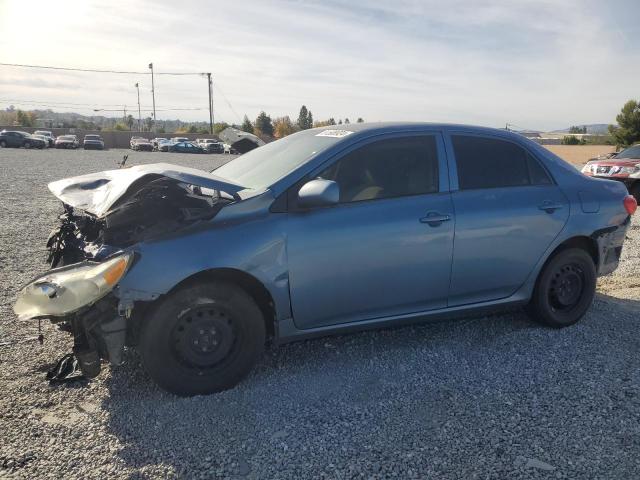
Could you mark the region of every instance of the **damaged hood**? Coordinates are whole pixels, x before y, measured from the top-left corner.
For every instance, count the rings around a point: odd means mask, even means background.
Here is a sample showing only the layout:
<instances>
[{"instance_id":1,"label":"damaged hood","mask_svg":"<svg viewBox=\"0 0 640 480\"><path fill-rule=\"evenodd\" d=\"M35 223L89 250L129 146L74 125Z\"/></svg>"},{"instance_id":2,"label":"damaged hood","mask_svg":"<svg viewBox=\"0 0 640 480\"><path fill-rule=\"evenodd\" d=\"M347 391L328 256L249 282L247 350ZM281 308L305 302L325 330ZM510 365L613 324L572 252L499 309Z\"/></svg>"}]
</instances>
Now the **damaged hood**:
<instances>
[{"instance_id":1,"label":"damaged hood","mask_svg":"<svg viewBox=\"0 0 640 480\"><path fill-rule=\"evenodd\" d=\"M64 203L99 217L103 216L108 213L113 205L122 198L134 193L149 182L162 178L174 179L178 182L224 192L235 197L238 192L246 188L204 171L165 163L141 165L126 168L106 171L73 177L60 180L48 184L49 190Z\"/></svg>"}]
</instances>

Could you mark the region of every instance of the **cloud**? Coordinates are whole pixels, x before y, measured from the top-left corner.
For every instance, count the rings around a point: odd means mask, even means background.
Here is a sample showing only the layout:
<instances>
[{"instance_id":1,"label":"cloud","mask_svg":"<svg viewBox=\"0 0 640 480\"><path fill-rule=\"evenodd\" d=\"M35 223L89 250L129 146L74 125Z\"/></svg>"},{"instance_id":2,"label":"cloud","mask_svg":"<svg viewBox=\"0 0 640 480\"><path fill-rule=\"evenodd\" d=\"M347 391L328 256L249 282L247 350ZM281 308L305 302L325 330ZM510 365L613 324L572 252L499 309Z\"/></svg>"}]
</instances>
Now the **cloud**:
<instances>
[{"instance_id":1,"label":"cloud","mask_svg":"<svg viewBox=\"0 0 640 480\"><path fill-rule=\"evenodd\" d=\"M498 126L508 122L532 128L554 128L576 123L611 122L625 100L638 96L637 80L640 76L640 37L637 25L611 13L625 11L624 17L637 18L640 7L635 1L608 3L591 1L505 0L398 1L378 4L363 0L287 1L230 3L186 1L177 8L175 3L144 1L135 2L113 1L107 10L102 2L86 0L81 15L70 14L64 21L39 24L20 45L20 57L3 61L144 70L151 60L158 71L169 70L213 72L215 87L224 93L238 113L255 117L262 108L273 116L295 115L303 102L314 112L315 119L363 116L366 120L416 120L473 123ZM136 104L134 82L139 81L144 104L150 104L149 76L83 75L72 91L62 85L56 95L64 101ZM202 77L156 77L157 102L159 106L207 106L206 80ZM31 79L20 87L21 97L51 100L56 88L44 91L32 81L50 82L51 72L7 70L0 67L0 75ZM214 99L217 119L239 121L216 89ZM17 51L10 47L13 30L9 21L1 26L11 30L0 41L3 52ZM206 112L184 112L183 118L206 120Z\"/></svg>"}]
</instances>

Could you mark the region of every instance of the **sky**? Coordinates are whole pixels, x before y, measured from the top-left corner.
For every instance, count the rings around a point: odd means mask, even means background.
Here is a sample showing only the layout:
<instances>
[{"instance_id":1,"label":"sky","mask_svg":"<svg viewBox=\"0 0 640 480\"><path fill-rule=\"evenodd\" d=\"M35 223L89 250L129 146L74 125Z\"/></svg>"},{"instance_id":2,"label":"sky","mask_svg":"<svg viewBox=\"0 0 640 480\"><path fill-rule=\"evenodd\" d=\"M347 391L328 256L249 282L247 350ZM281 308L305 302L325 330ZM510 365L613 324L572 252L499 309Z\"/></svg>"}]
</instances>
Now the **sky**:
<instances>
[{"instance_id":1,"label":"sky","mask_svg":"<svg viewBox=\"0 0 640 480\"><path fill-rule=\"evenodd\" d=\"M303 103L313 112L315 120L362 117L367 121L423 121L463 123L502 127L507 123L526 129L552 130L575 124L612 123L625 101L640 98L640 3L636 0L422 0L369 1L361 0L222 1L192 0L172 1L74 0L0 0L0 62L7 63L135 71L140 74L125 75L53 71L0 66L0 106L52 109L115 116L125 107L134 114L137 107L135 83L139 82L142 110L151 109L151 83L147 65L153 61L155 72L212 72L215 120L239 123L246 113L253 120L262 109L272 117L287 115L295 119ZM156 76L155 80L157 119L208 120L207 82L205 76ZM201 109L179 111L174 108Z\"/></svg>"}]
</instances>

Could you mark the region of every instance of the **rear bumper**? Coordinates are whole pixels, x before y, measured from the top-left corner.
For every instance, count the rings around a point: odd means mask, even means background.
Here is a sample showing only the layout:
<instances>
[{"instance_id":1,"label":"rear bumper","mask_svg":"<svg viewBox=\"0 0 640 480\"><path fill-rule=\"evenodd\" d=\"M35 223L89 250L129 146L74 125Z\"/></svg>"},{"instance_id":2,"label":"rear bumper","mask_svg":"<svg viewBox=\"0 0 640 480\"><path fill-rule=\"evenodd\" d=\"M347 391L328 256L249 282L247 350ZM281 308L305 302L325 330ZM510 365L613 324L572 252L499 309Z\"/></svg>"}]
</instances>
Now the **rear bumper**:
<instances>
[{"instance_id":1,"label":"rear bumper","mask_svg":"<svg viewBox=\"0 0 640 480\"><path fill-rule=\"evenodd\" d=\"M626 233L631 223L631 218L629 215L626 220L621 225L599 230L591 236L597 242L598 248L598 262L597 269L598 277L612 273L618 266L622 251L624 241L626 237Z\"/></svg>"}]
</instances>

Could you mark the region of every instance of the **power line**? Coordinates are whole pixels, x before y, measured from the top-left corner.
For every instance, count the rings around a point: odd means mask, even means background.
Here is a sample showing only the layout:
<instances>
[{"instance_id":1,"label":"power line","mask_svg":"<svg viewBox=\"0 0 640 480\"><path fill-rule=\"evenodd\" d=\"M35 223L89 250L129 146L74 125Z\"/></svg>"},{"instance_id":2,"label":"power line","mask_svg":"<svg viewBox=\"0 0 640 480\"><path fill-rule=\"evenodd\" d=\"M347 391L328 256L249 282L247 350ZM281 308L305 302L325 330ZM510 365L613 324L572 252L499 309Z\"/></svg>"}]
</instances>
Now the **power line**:
<instances>
[{"instance_id":1,"label":"power line","mask_svg":"<svg viewBox=\"0 0 640 480\"><path fill-rule=\"evenodd\" d=\"M117 104L91 104L67 102L58 102L45 100L41 101L33 100L5 99L0 99L0 102L4 102L40 107L67 108L80 107L84 107L92 109L95 108L99 108L100 110L109 111L109 110L101 107L122 107L123 103ZM207 110L207 108L195 107L167 107L158 111L188 111L192 110L197 111ZM143 108L150 108L152 106L142 105ZM122 108L118 108L116 111L120 111Z\"/></svg>"},{"instance_id":2,"label":"power line","mask_svg":"<svg viewBox=\"0 0 640 480\"><path fill-rule=\"evenodd\" d=\"M18 64L8 63L0 63L0 66L15 67L24 68L45 69L51 70L72 71L92 73L128 74L135 75L151 75L151 72L139 71L126 71L114 70L92 69L69 67L61 67L37 65ZM206 73L200 72L154 72L155 75L168 75L179 76L202 75L206 75Z\"/></svg>"}]
</instances>

